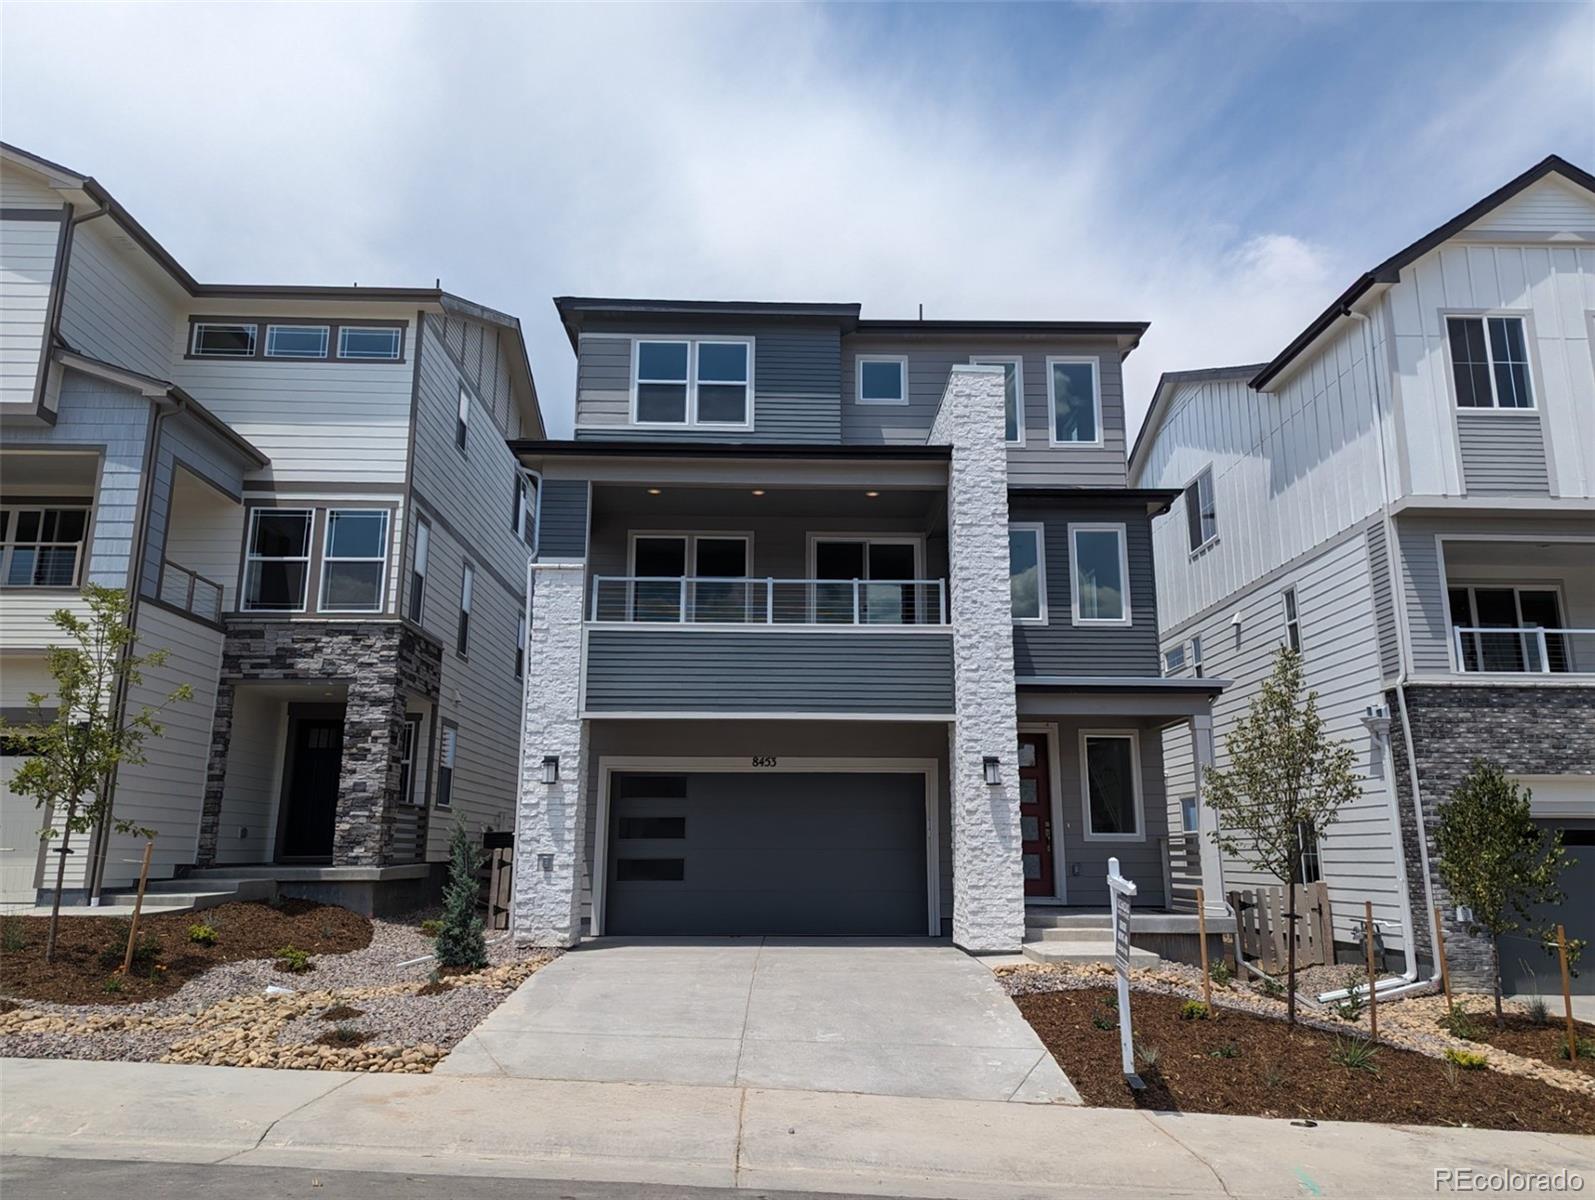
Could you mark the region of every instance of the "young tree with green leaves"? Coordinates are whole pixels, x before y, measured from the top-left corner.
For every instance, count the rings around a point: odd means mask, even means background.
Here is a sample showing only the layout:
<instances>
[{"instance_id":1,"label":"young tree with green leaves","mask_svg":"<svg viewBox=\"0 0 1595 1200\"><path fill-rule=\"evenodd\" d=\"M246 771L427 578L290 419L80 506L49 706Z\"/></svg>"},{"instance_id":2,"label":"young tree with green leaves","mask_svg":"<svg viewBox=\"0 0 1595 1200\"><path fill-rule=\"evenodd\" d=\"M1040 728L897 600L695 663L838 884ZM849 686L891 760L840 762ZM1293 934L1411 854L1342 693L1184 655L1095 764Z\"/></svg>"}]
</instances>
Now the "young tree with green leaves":
<instances>
[{"instance_id":1,"label":"young tree with green leaves","mask_svg":"<svg viewBox=\"0 0 1595 1200\"><path fill-rule=\"evenodd\" d=\"M68 640L46 650L47 667L54 684L55 715L48 720L43 708L52 697L38 693L28 695L34 720L9 727L9 735L26 744L29 752L9 783L13 793L32 797L45 819L39 835L44 840L60 839L55 888L45 950L45 961L54 960L67 857L72 837L106 825L117 832L152 837L156 835L130 821L112 819L112 781L119 765L145 763L144 740L164 733L157 717L170 704L191 699L192 689L187 683L172 691L159 706L142 705L118 714L118 704L130 687L142 684L142 670L164 664L168 651L137 652L136 635L128 624L129 600L124 590L89 584L82 591L89 610L86 619L64 608L53 613L49 620Z\"/></svg>"},{"instance_id":2,"label":"young tree with green leaves","mask_svg":"<svg viewBox=\"0 0 1595 1200\"><path fill-rule=\"evenodd\" d=\"M1360 795L1360 778L1354 770L1355 754L1351 746L1328 737L1317 707L1317 692L1305 692L1300 654L1282 645L1275 656L1273 672L1225 741L1229 762L1224 769L1209 769L1200 777L1203 800L1219 817L1214 837L1221 850L1280 880L1287 890L1287 1021L1296 1021L1296 892L1304 856L1304 830L1317 839L1337 820L1340 809Z\"/></svg>"},{"instance_id":3,"label":"young tree with green leaves","mask_svg":"<svg viewBox=\"0 0 1595 1200\"><path fill-rule=\"evenodd\" d=\"M443 899L444 909L435 945L436 959L440 966L473 969L485 967L488 963L482 918L477 910L480 887L479 874L483 854L468 831L463 820L456 819L450 839L450 868Z\"/></svg>"},{"instance_id":4,"label":"young tree with green leaves","mask_svg":"<svg viewBox=\"0 0 1595 1200\"><path fill-rule=\"evenodd\" d=\"M1553 953L1555 923L1532 913L1535 906L1555 906L1566 899L1557 882L1563 870L1576 864L1563 847L1561 831L1540 828L1531 817L1531 791L1508 778L1499 764L1475 759L1468 773L1440 809L1434 836L1438 854L1437 871L1458 906L1470 909L1474 933L1481 929L1490 936L1495 1017L1498 1027L1504 1025L1499 941L1503 935L1522 930ZM1576 956L1583 943L1569 943L1569 955Z\"/></svg>"}]
</instances>

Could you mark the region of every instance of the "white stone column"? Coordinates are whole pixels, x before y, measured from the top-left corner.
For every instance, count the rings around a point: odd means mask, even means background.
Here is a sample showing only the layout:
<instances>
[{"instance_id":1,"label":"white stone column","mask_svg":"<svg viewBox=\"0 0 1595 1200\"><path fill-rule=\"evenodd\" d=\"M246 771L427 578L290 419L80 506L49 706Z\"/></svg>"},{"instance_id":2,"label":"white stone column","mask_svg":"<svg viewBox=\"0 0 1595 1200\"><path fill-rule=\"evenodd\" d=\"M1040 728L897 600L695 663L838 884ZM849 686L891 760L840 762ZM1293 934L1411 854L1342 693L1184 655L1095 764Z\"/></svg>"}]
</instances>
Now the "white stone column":
<instances>
[{"instance_id":1,"label":"white stone column","mask_svg":"<svg viewBox=\"0 0 1595 1200\"><path fill-rule=\"evenodd\" d=\"M1003 369L995 366L954 366L928 442L952 446L948 502L951 617L953 621L956 717L952 731L950 774L953 865L953 940L964 949L980 952L1017 950L1023 939L1025 918L1018 796L1017 726L1009 574L1007 468ZM999 759L1000 783L986 784L982 760L989 756Z\"/></svg>"},{"instance_id":2,"label":"white stone column","mask_svg":"<svg viewBox=\"0 0 1595 1200\"><path fill-rule=\"evenodd\" d=\"M580 937L580 896L587 818L586 731L580 713L585 572L582 561L554 560L530 564L531 603L527 647L525 706L516 831L513 918L514 937L518 943L545 946L572 946ZM557 783L543 783L544 759L550 755L559 758Z\"/></svg>"},{"instance_id":3,"label":"white stone column","mask_svg":"<svg viewBox=\"0 0 1595 1200\"><path fill-rule=\"evenodd\" d=\"M1189 722L1198 817L1198 840L1205 912L1208 917L1224 917L1228 911L1224 890L1221 855L1214 836L1217 830L1217 814L1205 801L1203 782L1204 774L1214 763L1214 737L1211 714L1192 715Z\"/></svg>"}]
</instances>

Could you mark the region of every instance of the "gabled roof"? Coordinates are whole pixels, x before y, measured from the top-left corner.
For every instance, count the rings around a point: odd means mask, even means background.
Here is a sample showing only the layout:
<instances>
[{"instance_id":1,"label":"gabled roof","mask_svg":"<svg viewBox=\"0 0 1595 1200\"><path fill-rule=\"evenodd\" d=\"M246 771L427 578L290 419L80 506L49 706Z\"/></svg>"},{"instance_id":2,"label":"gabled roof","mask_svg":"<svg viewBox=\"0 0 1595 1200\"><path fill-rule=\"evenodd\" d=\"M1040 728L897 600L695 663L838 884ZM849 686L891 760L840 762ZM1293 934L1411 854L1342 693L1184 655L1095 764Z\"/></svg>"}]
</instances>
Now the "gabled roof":
<instances>
[{"instance_id":1,"label":"gabled roof","mask_svg":"<svg viewBox=\"0 0 1595 1200\"><path fill-rule=\"evenodd\" d=\"M1221 379L1246 379L1262 368L1263 364L1245 364L1234 366L1167 372L1161 374L1154 389L1153 401L1137 435L1128 460L1127 478L1134 484L1138 472L1143 448L1150 446L1149 435L1161 427L1175 393L1182 383Z\"/></svg>"},{"instance_id":2,"label":"gabled roof","mask_svg":"<svg viewBox=\"0 0 1595 1200\"><path fill-rule=\"evenodd\" d=\"M1547 176L1555 174L1595 194L1595 177L1554 153L1445 223L1426 234L1358 278L1273 359L1250 380L1252 387L1262 390L1337 321L1350 313L1353 304L1376 285L1398 283L1401 270L1480 219L1492 210Z\"/></svg>"}]
</instances>

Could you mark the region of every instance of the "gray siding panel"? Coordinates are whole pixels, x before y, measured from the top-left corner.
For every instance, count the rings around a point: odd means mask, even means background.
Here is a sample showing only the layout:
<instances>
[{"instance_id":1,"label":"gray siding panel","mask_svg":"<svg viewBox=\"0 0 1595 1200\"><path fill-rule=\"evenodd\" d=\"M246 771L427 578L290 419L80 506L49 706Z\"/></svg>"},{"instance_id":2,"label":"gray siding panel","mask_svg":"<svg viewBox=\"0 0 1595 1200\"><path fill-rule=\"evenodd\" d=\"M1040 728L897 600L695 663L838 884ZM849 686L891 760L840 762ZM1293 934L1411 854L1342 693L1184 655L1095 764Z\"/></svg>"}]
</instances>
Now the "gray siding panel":
<instances>
[{"instance_id":1,"label":"gray siding panel","mask_svg":"<svg viewBox=\"0 0 1595 1200\"><path fill-rule=\"evenodd\" d=\"M951 634L729 631L709 632L592 628L587 637L586 709L595 712L675 711L771 713L775 712L951 714L953 707L952 639Z\"/></svg>"},{"instance_id":2,"label":"gray siding panel","mask_svg":"<svg viewBox=\"0 0 1595 1200\"><path fill-rule=\"evenodd\" d=\"M1401 576L1408 622L1412 670L1418 674L1443 673L1450 671L1449 628L1446 591L1440 563L1438 546L1433 528L1400 522L1396 535L1403 568Z\"/></svg>"},{"instance_id":3,"label":"gray siding panel","mask_svg":"<svg viewBox=\"0 0 1595 1200\"><path fill-rule=\"evenodd\" d=\"M1458 436L1465 487L1469 495L1549 495L1550 488L1544 439L1539 412L1518 413L1458 411L1456 415Z\"/></svg>"},{"instance_id":4,"label":"gray siding panel","mask_svg":"<svg viewBox=\"0 0 1595 1200\"><path fill-rule=\"evenodd\" d=\"M150 509L140 593L147 596L159 596L161 559L165 556L175 474L179 465L234 496L242 494L244 473L251 466L190 415L179 415L161 422L150 492Z\"/></svg>"},{"instance_id":5,"label":"gray siding panel","mask_svg":"<svg viewBox=\"0 0 1595 1200\"><path fill-rule=\"evenodd\" d=\"M589 484L584 480L548 480L543 483L540 498L538 549L540 558L583 558L587 552L588 508Z\"/></svg>"},{"instance_id":6,"label":"gray siding panel","mask_svg":"<svg viewBox=\"0 0 1595 1200\"><path fill-rule=\"evenodd\" d=\"M1400 652L1396 610L1389 574L1389 556L1385 529L1381 523L1369 524L1366 534L1369 572L1381 671L1384 678L1393 679L1400 673Z\"/></svg>"}]
</instances>

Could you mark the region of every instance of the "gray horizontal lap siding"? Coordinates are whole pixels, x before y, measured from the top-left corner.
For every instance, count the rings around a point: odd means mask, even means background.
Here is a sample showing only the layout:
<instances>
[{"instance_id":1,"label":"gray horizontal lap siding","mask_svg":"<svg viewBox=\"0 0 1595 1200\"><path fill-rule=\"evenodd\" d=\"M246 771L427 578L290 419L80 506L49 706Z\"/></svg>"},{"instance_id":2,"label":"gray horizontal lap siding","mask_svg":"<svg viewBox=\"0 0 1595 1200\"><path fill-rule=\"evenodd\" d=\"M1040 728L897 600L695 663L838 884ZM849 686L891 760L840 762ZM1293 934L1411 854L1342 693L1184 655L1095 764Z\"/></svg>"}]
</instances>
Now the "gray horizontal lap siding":
<instances>
[{"instance_id":1,"label":"gray horizontal lap siding","mask_svg":"<svg viewBox=\"0 0 1595 1200\"><path fill-rule=\"evenodd\" d=\"M1456 415L1459 447L1466 491L1471 495L1548 495L1550 488L1544 437L1539 413L1472 412L1458 411Z\"/></svg>"},{"instance_id":2,"label":"gray horizontal lap siding","mask_svg":"<svg viewBox=\"0 0 1595 1200\"><path fill-rule=\"evenodd\" d=\"M244 473L255 464L245 461L215 434L186 414L164 419L160 424L155 463L150 486L148 525L140 590L141 595L156 597L160 595L161 562L165 554L166 536L170 525L172 492L178 467L182 467L224 492L237 496L242 494ZM225 506L228 502L219 492L215 497L216 504Z\"/></svg>"},{"instance_id":3,"label":"gray horizontal lap siding","mask_svg":"<svg viewBox=\"0 0 1595 1200\"><path fill-rule=\"evenodd\" d=\"M1381 672L1385 679L1395 678L1400 672L1400 650L1396 611L1389 573L1389 554L1384 525L1372 522L1368 527L1366 536L1370 579Z\"/></svg>"},{"instance_id":4,"label":"gray horizontal lap siding","mask_svg":"<svg viewBox=\"0 0 1595 1200\"><path fill-rule=\"evenodd\" d=\"M950 634L732 631L702 632L593 628L588 633L585 709L596 712L773 712L948 714L953 710L952 638Z\"/></svg>"},{"instance_id":5,"label":"gray horizontal lap siding","mask_svg":"<svg viewBox=\"0 0 1595 1200\"><path fill-rule=\"evenodd\" d=\"M1043 522L1048 622L1044 625L1015 625L1014 630L1015 668L1017 675L1160 675L1160 664L1154 564L1150 523L1143 504L1122 507L1099 503L1089 506L1061 507L1058 502L1029 501L1011 495L1009 517L1013 523ZM1122 523L1125 527L1132 623L1127 627L1074 626L1071 614L1069 524Z\"/></svg>"},{"instance_id":6,"label":"gray horizontal lap siding","mask_svg":"<svg viewBox=\"0 0 1595 1200\"><path fill-rule=\"evenodd\" d=\"M539 500L538 554L540 558L580 558L586 555L588 523L588 483L584 480L548 480L543 483Z\"/></svg>"}]
</instances>

